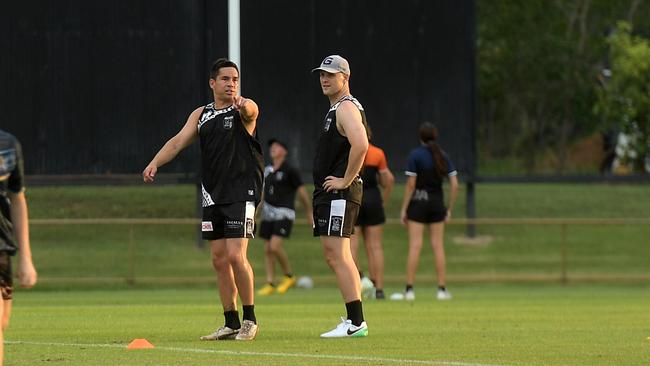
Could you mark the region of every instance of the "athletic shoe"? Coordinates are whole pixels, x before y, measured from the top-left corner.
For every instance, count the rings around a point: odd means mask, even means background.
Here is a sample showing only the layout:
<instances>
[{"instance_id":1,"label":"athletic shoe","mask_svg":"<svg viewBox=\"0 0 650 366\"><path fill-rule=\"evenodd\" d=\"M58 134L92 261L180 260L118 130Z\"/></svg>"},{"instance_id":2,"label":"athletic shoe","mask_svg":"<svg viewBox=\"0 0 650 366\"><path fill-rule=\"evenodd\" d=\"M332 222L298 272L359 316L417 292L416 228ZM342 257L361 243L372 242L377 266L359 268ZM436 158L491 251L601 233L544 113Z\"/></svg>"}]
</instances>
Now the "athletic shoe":
<instances>
[{"instance_id":1,"label":"athletic shoe","mask_svg":"<svg viewBox=\"0 0 650 366\"><path fill-rule=\"evenodd\" d=\"M390 296L390 300L397 301L405 300L404 299L404 294L400 292L396 292L398 293L394 293Z\"/></svg>"},{"instance_id":2,"label":"athletic shoe","mask_svg":"<svg viewBox=\"0 0 650 366\"><path fill-rule=\"evenodd\" d=\"M437 299L440 300L451 300L452 298L452 296L450 292L445 289L444 290L440 289L438 289L437 294Z\"/></svg>"},{"instance_id":3,"label":"athletic shoe","mask_svg":"<svg viewBox=\"0 0 650 366\"><path fill-rule=\"evenodd\" d=\"M257 294L261 296L267 296L273 294L276 290L276 288L272 285L267 283L259 290L258 290Z\"/></svg>"},{"instance_id":4,"label":"athletic shoe","mask_svg":"<svg viewBox=\"0 0 650 366\"><path fill-rule=\"evenodd\" d=\"M381 289L376 289L375 296L376 299L379 300L384 300L385 298L385 294L383 290Z\"/></svg>"},{"instance_id":5,"label":"athletic shoe","mask_svg":"<svg viewBox=\"0 0 650 366\"><path fill-rule=\"evenodd\" d=\"M253 322L254 321L248 320L243 320L241 328L236 336L235 340L249 341L254 340L258 332L258 325Z\"/></svg>"},{"instance_id":6,"label":"athletic shoe","mask_svg":"<svg viewBox=\"0 0 650 366\"><path fill-rule=\"evenodd\" d=\"M404 295L404 299L408 301L412 301L415 300L415 294L413 290L407 290Z\"/></svg>"},{"instance_id":7,"label":"athletic shoe","mask_svg":"<svg viewBox=\"0 0 650 366\"><path fill-rule=\"evenodd\" d=\"M289 288L293 287L296 283L296 278L292 276L293 277L284 276L284 278L282 282L278 285L277 289L277 293L282 294L286 293Z\"/></svg>"},{"instance_id":8,"label":"athletic shoe","mask_svg":"<svg viewBox=\"0 0 650 366\"><path fill-rule=\"evenodd\" d=\"M232 329L226 326L222 326L213 333L205 336L201 336L200 339L205 341L214 340L230 340L234 339L238 334L240 330L238 329Z\"/></svg>"},{"instance_id":9,"label":"athletic shoe","mask_svg":"<svg viewBox=\"0 0 650 366\"><path fill-rule=\"evenodd\" d=\"M364 337L368 335L368 328L366 322L362 322L360 326L356 326L352 324L351 320L341 317L341 322L332 330L328 332L324 333L319 336L322 338L331 338L354 337Z\"/></svg>"},{"instance_id":10,"label":"athletic shoe","mask_svg":"<svg viewBox=\"0 0 650 366\"><path fill-rule=\"evenodd\" d=\"M373 298L375 293L375 289L374 285L371 280L367 277L364 276L361 280L361 291L363 298Z\"/></svg>"}]
</instances>

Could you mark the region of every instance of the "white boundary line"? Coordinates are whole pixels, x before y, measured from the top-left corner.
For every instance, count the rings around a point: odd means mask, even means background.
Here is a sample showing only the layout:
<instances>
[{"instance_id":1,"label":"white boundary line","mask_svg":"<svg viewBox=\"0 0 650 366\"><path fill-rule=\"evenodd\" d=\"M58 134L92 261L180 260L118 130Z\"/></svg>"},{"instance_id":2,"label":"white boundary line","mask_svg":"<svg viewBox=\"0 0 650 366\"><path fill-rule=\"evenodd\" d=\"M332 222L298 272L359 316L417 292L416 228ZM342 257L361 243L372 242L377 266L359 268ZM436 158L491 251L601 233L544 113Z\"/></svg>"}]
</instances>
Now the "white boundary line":
<instances>
[{"instance_id":1,"label":"white boundary line","mask_svg":"<svg viewBox=\"0 0 650 366\"><path fill-rule=\"evenodd\" d=\"M472 363L449 361L441 361L391 358L354 356L332 355L319 355L296 353L266 352L240 351L221 350L194 348L168 347L160 347L156 346L154 349L177 352L222 354L227 355L284 357L288 357L310 359L324 359L348 361L361 361L382 362L402 364L436 365L439 366L503 366L495 364ZM7 340L3 342L8 345L33 345L44 346L67 347L85 347L126 349L126 345L120 344L108 344L74 343L44 342L26 341L15 341Z\"/></svg>"}]
</instances>

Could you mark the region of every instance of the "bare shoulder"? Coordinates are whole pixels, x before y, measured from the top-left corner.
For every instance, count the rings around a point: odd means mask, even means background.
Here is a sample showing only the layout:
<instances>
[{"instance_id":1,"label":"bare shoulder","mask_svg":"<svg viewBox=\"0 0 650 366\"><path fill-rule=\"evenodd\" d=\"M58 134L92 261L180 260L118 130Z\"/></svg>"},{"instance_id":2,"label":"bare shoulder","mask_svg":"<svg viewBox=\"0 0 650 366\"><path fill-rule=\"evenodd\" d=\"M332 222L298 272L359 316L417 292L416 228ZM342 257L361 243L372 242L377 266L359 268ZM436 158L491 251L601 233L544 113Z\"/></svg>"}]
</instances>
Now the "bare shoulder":
<instances>
[{"instance_id":1,"label":"bare shoulder","mask_svg":"<svg viewBox=\"0 0 650 366\"><path fill-rule=\"evenodd\" d=\"M355 104L352 101L346 100L342 101L336 111L337 120L340 120L342 118L346 121L350 119L353 120L357 120L361 121L361 114L359 110Z\"/></svg>"},{"instance_id":2,"label":"bare shoulder","mask_svg":"<svg viewBox=\"0 0 650 366\"><path fill-rule=\"evenodd\" d=\"M190 117L196 117L198 120L198 118L201 114L205 108L205 106L200 106L191 112Z\"/></svg>"},{"instance_id":3,"label":"bare shoulder","mask_svg":"<svg viewBox=\"0 0 650 366\"><path fill-rule=\"evenodd\" d=\"M200 117L205 107L206 106L200 106L191 112L188 118L187 123L198 124L199 120Z\"/></svg>"}]
</instances>

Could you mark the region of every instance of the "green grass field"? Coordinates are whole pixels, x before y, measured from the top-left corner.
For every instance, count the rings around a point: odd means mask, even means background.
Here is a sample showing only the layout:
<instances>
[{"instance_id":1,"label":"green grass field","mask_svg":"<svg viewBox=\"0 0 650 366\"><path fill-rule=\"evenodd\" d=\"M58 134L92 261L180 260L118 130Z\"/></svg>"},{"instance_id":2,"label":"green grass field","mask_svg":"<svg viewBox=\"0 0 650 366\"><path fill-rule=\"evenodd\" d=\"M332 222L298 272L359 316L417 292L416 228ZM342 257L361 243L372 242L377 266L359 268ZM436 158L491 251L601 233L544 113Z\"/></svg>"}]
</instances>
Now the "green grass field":
<instances>
[{"instance_id":1,"label":"green grass field","mask_svg":"<svg viewBox=\"0 0 650 366\"><path fill-rule=\"evenodd\" d=\"M432 289L420 289L415 303L365 301L364 306L370 332L366 339L320 340L318 334L333 326L344 311L337 289L331 287L317 288L310 291L295 289L284 295L257 299L257 313L260 325L260 336L253 342L200 342L198 336L209 332L221 322L216 290L208 288L154 290L42 292L18 292L12 326L7 336L6 356L9 365L283 365L558 365L647 365L650 360L650 325L645 321L650 300L650 286L632 286L489 285L475 286L464 285L454 287L455 298L449 302L436 302ZM133 338L146 338L159 348L151 350L126 350L126 346Z\"/></svg>"},{"instance_id":2,"label":"green grass field","mask_svg":"<svg viewBox=\"0 0 650 366\"><path fill-rule=\"evenodd\" d=\"M35 260L39 266L43 287L73 287L82 283L119 285L134 278L137 284L148 284L212 282L207 249L199 250L196 245L197 229L193 224L178 225L41 225L32 227ZM454 238L464 236L465 226L450 225L446 232L450 281L529 280L559 281L561 274L561 228L557 226L511 225L489 225L477 227L478 234L487 236L493 240L488 246L454 244ZM477 210L480 217L503 218L650 218L650 186L641 185L537 185L479 185L477 192ZM195 215L194 186L94 187L35 188L28 191L31 217L35 219L72 218L185 218ZM572 225L567 227L566 244L568 280L637 279L646 280L650 266L650 248L647 243L650 225ZM296 273L318 276L333 277L322 257L320 244L304 222L304 214L299 212L300 223L296 225L292 238L285 243L289 255L301 257L294 264ZM398 224L387 224L385 231L386 273L390 282L402 283L408 242L405 229ZM419 281L434 281L432 250L426 245L421 258ZM263 243L252 239L249 252L250 259L257 274L263 274ZM398 185L388 207L387 217L397 218L402 187ZM463 191L455 211L455 217L464 217Z\"/></svg>"},{"instance_id":3,"label":"green grass field","mask_svg":"<svg viewBox=\"0 0 650 366\"><path fill-rule=\"evenodd\" d=\"M34 257L41 281L34 290L16 292L11 328L7 332L6 357L8 365L290 365L389 365L404 364L441 365L647 365L650 361L650 324L645 320L650 306L648 225L568 225L566 241L568 285L560 285L561 235L560 226L510 225L480 225L477 232L493 239L488 245L458 245L453 238L463 236L465 227L449 225L446 236L449 286L455 298L449 302L435 301L433 258L430 247L424 246L417 278L415 303L364 301L364 308L371 332L367 339L319 340L318 334L334 326L345 310L331 273L323 260L321 245L301 222L285 245L296 274L315 277L315 290L292 290L286 295L256 299L256 310L262 328L258 339L251 343L202 343L197 339L223 322L207 248L196 248L196 228L192 225L34 225L31 229ZM478 185L477 208L480 217L505 218L650 218L650 186L643 185L539 185ZM151 187L89 187L33 188L28 191L31 218L188 218L196 212L193 186L155 186ZM406 232L399 224L387 224L384 239L388 294L402 290L407 242ZM263 281L263 243L256 238L250 244L249 255L259 286ZM147 338L158 347L153 350L127 351L124 346L134 338ZM388 207L388 217L397 217L401 190L398 186ZM462 193L454 217L464 217Z\"/></svg>"}]
</instances>

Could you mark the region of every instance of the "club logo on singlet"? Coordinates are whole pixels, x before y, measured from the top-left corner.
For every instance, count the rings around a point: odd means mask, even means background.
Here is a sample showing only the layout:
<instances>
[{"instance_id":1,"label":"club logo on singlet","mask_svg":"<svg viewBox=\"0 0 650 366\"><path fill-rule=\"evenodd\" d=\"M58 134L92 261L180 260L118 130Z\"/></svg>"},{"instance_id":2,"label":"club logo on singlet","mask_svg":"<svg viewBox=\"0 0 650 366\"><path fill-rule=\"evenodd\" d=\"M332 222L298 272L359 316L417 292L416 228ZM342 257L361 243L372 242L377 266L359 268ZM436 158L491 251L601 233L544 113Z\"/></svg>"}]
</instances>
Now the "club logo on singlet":
<instances>
[{"instance_id":1,"label":"club logo on singlet","mask_svg":"<svg viewBox=\"0 0 650 366\"><path fill-rule=\"evenodd\" d=\"M277 172L275 176L277 181L281 181L283 178L283 173L284 172L281 171Z\"/></svg>"},{"instance_id":2,"label":"club logo on singlet","mask_svg":"<svg viewBox=\"0 0 650 366\"><path fill-rule=\"evenodd\" d=\"M234 116L229 116L224 118L223 125L224 129L230 129L234 126L233 125Z\"/></svg>"},{"instance_id":3,"label":"club logo on singlet","mask_svg":"<svg viewBox=\"0 0 650 366\"><path fill-rule=\"evenodd\" d=\"M324 128L325 131L329 131L330 125L332 121L332 118L327 118L326 121Z\"/></svg>"}]
</instances>

